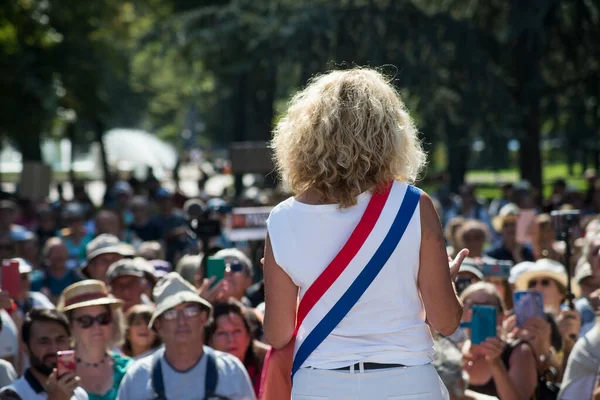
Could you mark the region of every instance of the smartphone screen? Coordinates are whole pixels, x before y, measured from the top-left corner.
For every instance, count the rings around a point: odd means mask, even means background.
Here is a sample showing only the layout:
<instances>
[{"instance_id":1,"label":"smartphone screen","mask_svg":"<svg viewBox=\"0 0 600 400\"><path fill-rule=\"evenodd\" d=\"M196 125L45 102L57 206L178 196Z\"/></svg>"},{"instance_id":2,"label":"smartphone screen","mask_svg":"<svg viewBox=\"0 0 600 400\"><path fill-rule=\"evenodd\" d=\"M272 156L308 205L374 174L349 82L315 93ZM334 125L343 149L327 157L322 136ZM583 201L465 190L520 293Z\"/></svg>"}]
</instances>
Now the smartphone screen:
<instances>
[{"instance_id":1,"label":"smartphone screen","mask_svg":"<svg viewBox=\"0 0 600 400\"><path fill-rule=\"evenodd\" d=\"M57 372L58 378L68 372L75 372L76 368L76 362L75 351L71 350L66 351L61 351L57 352Z\"/></svg>"},{"instance_id":2,"label":"smartphone screen","mask_svg":"<svg viewBox=\"0 0 600 400\"><path fill-rule=\"evenodd\" d=\"M206 267L206 277L209 278L216 277L215 282L214 280L213 286L223 278L225 273L225 259L218 257L208 257Z\"/></svg>"},{"instance_id":3,"label":"smartphone screen","mask_svg":"<svg viewBox=\"0 0 600 400\"><path fill-rule=\"evenodd\" d=\"M528 244L532 242L532 234L531 230L535 219L536 213L536 209L521 209L518 214L516 225L516 239L517 243L522 244Z\"/></svg>"},{"instance_id":4,"label":"smartphone screen","mask_svg":"<svg viewBox=\"0 0 600 400\"><path fill-rule=\"evenodd\" d=\"M19 293L20 279L19 269L19 265L18 261L10 260L2 260L1 281L1 289L8 292L11 298L17 298Z\"/></svg>"},{"instance_id":5,"label":"smartphone screen","mask_svg":"<svg viewBox=\"0 0 600 400\"><path fill-rule=\"evenodd\" d=\"M528 320L533 317L537 317L545 319L543 300L541 292L531 291L518 291L514 293L514 310L517 320L517 327L523 328Z\"/></svg>"},{"instance_id":6,"label":"smartphone screen","mask_svg":"<svg viewBox=\"0 0 600 400\"><path fill-rule=\"evenodd\" d=\"M475 345L480 344L490 337L496 337L497 331L497 308L493 306L479 305L473 305L472 308L471 333L471 343Z\"/></svg>"}]
</instances>

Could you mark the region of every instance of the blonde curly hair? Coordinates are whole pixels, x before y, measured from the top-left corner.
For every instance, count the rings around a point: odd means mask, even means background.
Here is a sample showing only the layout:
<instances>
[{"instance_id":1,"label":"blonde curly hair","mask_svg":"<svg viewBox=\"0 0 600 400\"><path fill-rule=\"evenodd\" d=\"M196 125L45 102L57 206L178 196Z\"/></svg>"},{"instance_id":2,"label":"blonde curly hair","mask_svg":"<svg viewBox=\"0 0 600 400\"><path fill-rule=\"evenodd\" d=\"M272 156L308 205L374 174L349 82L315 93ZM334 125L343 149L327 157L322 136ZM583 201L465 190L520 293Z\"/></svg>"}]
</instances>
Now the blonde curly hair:
<instances>
[{"instance_id":1,"label":"blonde curly hair","mask_svg":"<svg viewBox=\"0 0 600 400\"><path fill-rule=\"evenodd\" d=\"M359 194L368 190L379 190L393 179L412 184L417 178L426 161L416 127L397 91L381 73L369 68L356 68L343 71L336 70L312 79L306 88L295 95L290 102L288 110L275 127L271 146L274 150L275 163L279 172L294 194L299 194L311 189L316 190L324 203L336 203L342 208L354 205Z\"/></svg>"}]
</instances>

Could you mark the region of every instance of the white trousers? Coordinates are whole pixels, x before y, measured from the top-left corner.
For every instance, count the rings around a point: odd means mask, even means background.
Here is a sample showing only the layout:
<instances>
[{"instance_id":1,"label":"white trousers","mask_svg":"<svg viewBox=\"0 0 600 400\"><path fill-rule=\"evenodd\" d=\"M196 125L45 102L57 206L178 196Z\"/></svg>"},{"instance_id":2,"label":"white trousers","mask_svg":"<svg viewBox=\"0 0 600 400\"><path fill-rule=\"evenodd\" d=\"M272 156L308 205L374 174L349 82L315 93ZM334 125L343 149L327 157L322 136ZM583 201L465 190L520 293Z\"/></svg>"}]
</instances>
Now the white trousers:
<instances>
[{"instance_id":1,"label":"white trousers","mask_svg":"<svg viewBox=\"0 0 600 400\"><path fill-rule=\"evenodd\" d=\"M305 368L299 370L294 377L292 392L292 400L445 400L449 400L449 395L445 386L439 377L432 364L420 366L362 371L358 369L353 371L336 371Z\"/></svg>"}]
</instances>

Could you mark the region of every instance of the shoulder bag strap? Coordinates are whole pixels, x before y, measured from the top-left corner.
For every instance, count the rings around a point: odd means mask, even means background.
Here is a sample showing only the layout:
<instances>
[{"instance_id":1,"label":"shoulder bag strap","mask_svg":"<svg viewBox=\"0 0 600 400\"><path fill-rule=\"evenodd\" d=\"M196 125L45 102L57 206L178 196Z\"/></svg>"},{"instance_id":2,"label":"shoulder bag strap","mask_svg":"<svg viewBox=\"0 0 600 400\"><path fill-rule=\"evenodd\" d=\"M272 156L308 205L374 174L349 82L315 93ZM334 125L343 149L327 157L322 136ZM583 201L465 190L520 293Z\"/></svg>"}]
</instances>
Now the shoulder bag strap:
<instances>
[{"instance_id":1,"label":"shoulder bag strap","mask_svg":"<svg viewBox=\"0 0 600 400\"><path fill-rule=\"evenodd\" d=\"M161 363L162 354L158 355L155 355L153 359L152 370L151 383L152 381L152 387L156 395L156 400L166 400L164 384Z\"/></svg>"},{"instance_id":2,"label":"shoulder bag strap","mask_svg":"<svg viewBox=\"0 0 600 400\"><path fill-rule=\"evenodd\" d=\"M215 396L216 389L218 381L218 372L216 362L216 355L211 348L204 346L204 352L207 358L206 370L205 381L205 399L207 400L211 397Z\"/></svg>"}]
</instances>

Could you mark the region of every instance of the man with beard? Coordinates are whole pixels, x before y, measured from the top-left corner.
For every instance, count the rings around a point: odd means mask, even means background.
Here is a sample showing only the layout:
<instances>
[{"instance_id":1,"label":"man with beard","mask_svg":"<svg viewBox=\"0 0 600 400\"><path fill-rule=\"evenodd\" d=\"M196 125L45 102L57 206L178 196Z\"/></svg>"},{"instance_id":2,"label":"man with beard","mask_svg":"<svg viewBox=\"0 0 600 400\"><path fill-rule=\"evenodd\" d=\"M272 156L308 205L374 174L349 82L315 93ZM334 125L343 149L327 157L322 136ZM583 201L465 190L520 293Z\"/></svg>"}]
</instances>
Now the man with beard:
<instances>
[{"instance_id":1,"label":"man with beard","mask_svg":"<svg viewBox=\"0 0 600 400\"><path fill-rule=\"evenodd\" d=\"M20 379L0 390L0 400L7 400L19 399L26 400L88 400L87 394L79 385L80 378L71 372L65 373L59 377L56 370L57 360L57 351L70 350L70 335L69 324L66 316L56 310L40 309L34 308L27 314L22 327L22 339L31 366Z\"/></svg>"}]
</instances>

